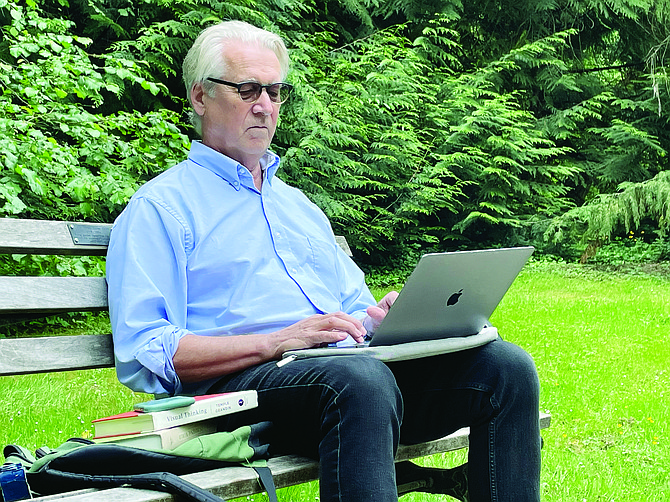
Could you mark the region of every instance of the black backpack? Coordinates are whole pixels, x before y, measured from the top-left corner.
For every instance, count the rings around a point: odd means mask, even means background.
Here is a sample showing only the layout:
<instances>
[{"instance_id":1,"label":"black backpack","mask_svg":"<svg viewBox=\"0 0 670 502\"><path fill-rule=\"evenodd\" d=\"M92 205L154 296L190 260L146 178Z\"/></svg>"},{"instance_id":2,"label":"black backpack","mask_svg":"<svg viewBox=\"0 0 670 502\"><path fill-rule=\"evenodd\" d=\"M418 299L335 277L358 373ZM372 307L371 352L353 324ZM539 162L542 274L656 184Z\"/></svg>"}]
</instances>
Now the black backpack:
<instances>
[{"instance_id":1,"label":"black backpack","mask_svg":"<svg viewBox=\"0 0 670 502\"><path fill-rule=\"evenodd\" d=\"M22 467L30 491L36 494L45 495L86 488L108 488L122 486L150 489L177 494L190 501L221 502L222 499L201 488L177 476L229 466L248 466L255 470L271 502L277 502L274 484L267 463L269 445L261 439L270 427L269 421L241 427L231 432L219 432L197 437L172 450L150 450L107 443L98 444L85 439L73 438L54 449L42 447L34 455L25 448L15 445L9 445L4 448L5 470L9 467ZM4 500L20 500L20 498L10 498L6 492ZM12 483L16 483L16 476L12 475ZM9 487L3 484L3 492Z\"/></svg>"}]
</instances>

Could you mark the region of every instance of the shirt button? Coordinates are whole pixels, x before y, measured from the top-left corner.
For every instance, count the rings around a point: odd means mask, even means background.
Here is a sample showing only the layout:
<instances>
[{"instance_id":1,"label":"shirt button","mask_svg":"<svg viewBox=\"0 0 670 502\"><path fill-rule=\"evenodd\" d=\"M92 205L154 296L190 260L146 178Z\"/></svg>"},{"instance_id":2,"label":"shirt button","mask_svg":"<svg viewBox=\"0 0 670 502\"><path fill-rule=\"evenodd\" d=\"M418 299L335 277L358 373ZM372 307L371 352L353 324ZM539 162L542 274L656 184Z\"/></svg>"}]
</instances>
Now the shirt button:
<instances>
[{"instance_id":1,"label":"shirt button","mask_svg":"<svg viewBox=\"0 0 670 502\"><path fill-rule=\"evenodd\" d=\"M298 272L296 268L292 268L292 270L291 270L293 274L297 274L297 272Z\"/></svg>"}]
</instances>

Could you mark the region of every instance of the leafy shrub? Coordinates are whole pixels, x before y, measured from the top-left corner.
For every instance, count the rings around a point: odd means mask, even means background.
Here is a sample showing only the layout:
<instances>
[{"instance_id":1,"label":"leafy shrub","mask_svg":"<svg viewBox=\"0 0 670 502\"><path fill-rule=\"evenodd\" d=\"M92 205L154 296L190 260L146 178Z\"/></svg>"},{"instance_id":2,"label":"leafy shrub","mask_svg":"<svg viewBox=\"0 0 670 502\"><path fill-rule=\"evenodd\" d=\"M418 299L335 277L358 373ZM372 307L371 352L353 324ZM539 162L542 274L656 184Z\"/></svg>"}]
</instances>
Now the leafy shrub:
<instances>
[{"instance_id":1,"label":"leafy shrub","mask_svg":"<svg viewBox=\"0 0 670 502\"><path fill-rule=\"evenodd\" d=\"M189 142L178 126L179 115L165 109L144 113L123 111L104 113L99 111L107 99L130 93L158 94L162 86L148 79L135 61L98 55L94 58L85 51L93 40L71 33L74 22L45 16L33 1L23 5L12 2L4 5L9 11L11 22L3 27L4 40L0 48L0 83L3 92L0 98L0 215L56 219L110 221L122 209L139 185L183 157Z\"/></svg>"},{"instance_id":2,"label":"leafy shrub","mask_svg":"<svg viewBox=\"0 0 670 502\"><path fill-rule=\"evenodd\" d=\"M653 263L669 259L670 257L670 243L666 238L660 237L647 242L644 238L644 234L638 235L631 231L626 237L616 237L599 249L595 255L590 261L597 263L606 263L616 265L624 263Z\"/></svg>"}]
</instances>

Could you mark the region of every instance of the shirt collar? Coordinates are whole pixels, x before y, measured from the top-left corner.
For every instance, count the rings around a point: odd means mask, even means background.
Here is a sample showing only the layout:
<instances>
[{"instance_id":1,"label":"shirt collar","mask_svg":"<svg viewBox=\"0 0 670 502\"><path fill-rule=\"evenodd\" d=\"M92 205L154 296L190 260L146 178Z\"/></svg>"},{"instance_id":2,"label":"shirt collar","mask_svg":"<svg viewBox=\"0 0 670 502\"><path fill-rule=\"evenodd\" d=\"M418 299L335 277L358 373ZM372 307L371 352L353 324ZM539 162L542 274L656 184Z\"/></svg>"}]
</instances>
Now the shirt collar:
<instances>
[{"instance_id":1,"label":"shirt collar","mask_svg":"<svg viewBox=\"0 0 670 502\"><path fill-rule=\"evenodd\" d=\"M205 145L199 141L193 141L187 158L198 165L211 171L225 180L238 190L242 184L248 184L249 179L253 187L253 180L248 169L236 161ZM279 166L280 162L280 157L268 150L260 160L261 167L265 173L265 179L271 184L273 178Z\"/></svg>"}]
</instances>

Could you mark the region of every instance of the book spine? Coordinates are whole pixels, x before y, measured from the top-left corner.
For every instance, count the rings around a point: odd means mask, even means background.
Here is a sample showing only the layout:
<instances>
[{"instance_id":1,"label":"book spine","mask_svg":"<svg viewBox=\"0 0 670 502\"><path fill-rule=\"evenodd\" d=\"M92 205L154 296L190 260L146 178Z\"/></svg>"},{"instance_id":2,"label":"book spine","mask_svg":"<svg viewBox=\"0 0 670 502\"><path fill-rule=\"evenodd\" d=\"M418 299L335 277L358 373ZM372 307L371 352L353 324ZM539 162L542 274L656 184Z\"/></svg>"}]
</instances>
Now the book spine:
<instances>
[{"instance_id":1,"label":"book spine","mask_svg":"<svg viewBox=\"0 0 670 502\"><path fill-rule=\"evenodd\" d=\"M243 391L233 393L229 396L225 396L197 401L188 407L151 413L153 420L154 430L159 430L225 415L256 407L257 405L257 393L254 391Z\"/></svg>"}]
</instances>

